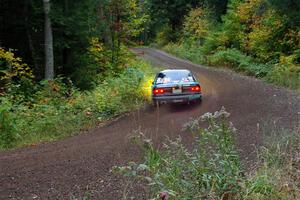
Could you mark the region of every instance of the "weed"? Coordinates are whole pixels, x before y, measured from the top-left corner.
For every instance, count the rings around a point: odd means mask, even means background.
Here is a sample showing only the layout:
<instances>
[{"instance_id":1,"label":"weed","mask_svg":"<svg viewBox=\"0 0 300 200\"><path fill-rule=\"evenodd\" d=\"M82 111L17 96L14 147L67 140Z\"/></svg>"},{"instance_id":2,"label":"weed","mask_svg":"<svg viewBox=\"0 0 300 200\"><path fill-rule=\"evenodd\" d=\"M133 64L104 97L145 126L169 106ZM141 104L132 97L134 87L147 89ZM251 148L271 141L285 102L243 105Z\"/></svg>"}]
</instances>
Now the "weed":
<instances>
[{"instance_id":1,"label":"weed","mask_svg":"<svg viewBox=\"0 0 300 200\"><path fill-rule=\"evenodd\" d=\"M143 141L145 153L145 162L141 164L131 163L130 167L116 167L115 170L125 174L130 173L134 177L139 179L144 178L148 183L150 187L151 198L157 198L163 192L167 193L171 199L196 199L215 198L223 196L233 196L237 197L240 193L241 187L238 183L243 181L242 169L237 151L234 149L232 133L234 135L234 130L230 124L225 120L228 114L223 108L221 111L214 114L207 114L184 127L197 133L197 137L194 148L192 152L188 151L182 143L180 138L174 141L168 140L161 150L155 149L151 141L144 138ZM200 130L196 124L203 120L209 123L209 128Z\"/></svg>"},{"instance_id":2,"label":"weed","mask_svg":"<svg viewBox=\"0 0 300 200\"><path fill-rule=\"evenodd\" d=\"M161 149L155 148L151 141L145 138L144 134L139 134L134 140L144 151L144 162L140 163L130 162L128 166L118 167L114 167L114 171L122 174L127 177L127 182L134 182L147 183L149 188L149 199L161 199L168 196L168 199L180 200L184 199L188 200L197 199L247 199L252 200L257 199L299 199L300 195L300 162L299 158L300 146L299 147L300 140L299 133L295 134L284 134L278 135L271 140L266 138L267 143L259 149L257 167L251 171L246 171L243 167L234 143L234 136L238 132L227 119L229 115L223 107L220 111L213 113L208 113L185 124L183 128L191 132L196 135L195 142L191 151L187 150L186 146L182 143L180 137L176 140L167 140ZM207 128L200 128L205 124L207 124Z\"/></svg>"},{"instance_id":3,"label":"weed","mask_svg":"<svg viewBox=\"0 0 300 200\"><path fill-rule=\"evenodd\" d=\"M150 88L149 80L154 78L154 70L146 63L141 60L132 60L128 62L128 67L121 72L118 76L110 76L96 86L92 91L82 92L76 89L69 80L60 77L53 81L44 81L39 84L36 92L29 97L23 98L23 93L10 93L4 96L0 97L1 106L0 111L0 149L4 149L37 143L43 141L51 141L68 136L94 125L98 120L106 120L122 113L137 108L150 98L148 97Z\"/></svg>"}]
</instances>

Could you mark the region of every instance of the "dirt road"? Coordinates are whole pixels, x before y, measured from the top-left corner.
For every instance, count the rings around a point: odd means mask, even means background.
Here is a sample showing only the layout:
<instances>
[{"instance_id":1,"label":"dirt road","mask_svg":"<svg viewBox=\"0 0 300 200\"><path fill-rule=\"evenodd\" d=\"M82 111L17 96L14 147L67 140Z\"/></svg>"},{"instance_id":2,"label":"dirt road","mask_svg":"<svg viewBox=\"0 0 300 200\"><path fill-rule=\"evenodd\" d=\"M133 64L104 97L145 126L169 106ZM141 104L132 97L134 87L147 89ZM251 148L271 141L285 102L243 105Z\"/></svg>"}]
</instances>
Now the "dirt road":
<instances>
[{"instance_id":1,"label":"dirt road","mask_svg":"<svg viewBox=\"0 0 300 200\"><path fill-rule=\"evenodd\" d=\"M191 136L181 131L182 125L192 117L199 116L206 112L214 112L224 106L231 114L230 119L239 130L239 134L235 141L240 149L243 159L250 162L254 157L255 145L261 144L261 135L266 123L272 124L276 129L283 128L293 128L299 125L300 109L300 97L293 92L270 85L256 79L242 76L227 70L218 70L197 65L178 59L163 52L151 49L136 49L144 58L166 68L187 68L193 71L202 84L204 95L202 104L197 106L162 106L159 111L148 106L127 115L101 128L95 128L87 133L55 142L0 153L0 199L81 199L85 194L89 194L90 199L114 200L121 199L122 191L122 185L119 178L109 172L112 166L139 159L140 154L137 148L129 142L128 137L136 130L140 130L158 142L162 141L166 136L175 137L181 134L187 144L191 140Z\"/></svg>"}]
</instances>

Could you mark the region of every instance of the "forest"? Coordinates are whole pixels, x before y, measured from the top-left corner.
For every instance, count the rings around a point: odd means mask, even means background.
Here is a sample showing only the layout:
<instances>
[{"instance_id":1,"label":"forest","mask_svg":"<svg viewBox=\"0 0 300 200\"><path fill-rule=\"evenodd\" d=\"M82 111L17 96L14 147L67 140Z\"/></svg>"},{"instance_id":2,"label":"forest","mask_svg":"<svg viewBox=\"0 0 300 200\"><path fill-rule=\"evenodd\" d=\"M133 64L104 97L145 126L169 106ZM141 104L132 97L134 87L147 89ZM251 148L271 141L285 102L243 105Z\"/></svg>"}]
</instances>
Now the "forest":
<instances>
[{"instance_id":1,"label":"forest","mask_svg":"<svg viewBox=\"0 0 300 200\"><path fill-rule=\"evenodd\" d=\"M188 59L194 62L211 66L217 66L228 67L246 74L262 78L270 82L299 91L300 85L299 65L300 61L300 16L298 12L300 5L300 1L289 0L285 1L273 0L250 0L246 1L238 0L232 0L230 1L204 1L202 5L191 9L183 17L178 25L172 20L159 31L156 36L158 45L163 46L163 49L180 57Z\"/></svg>"},{"instance_id":2,"label":"forest","mask_svg":"<svg viewBox=\"0 0 300 200\"><path fill-rule=\"evenodd\" d=\"M0 89L1 97L0 122L1 126L0 147L5 148L59 138L72 133L81 127L103 118L111 117L132 107L131 102L136 101L142 102L148 98L140 85L149 85L149 77L153 76L155 69L143 61L134 57L128 48L145 45L163 49L171 53L194 62L211 66L229 67L239 72L258 77L270 82L296 90L300 88L299 74L300 68L300 2L295 0L186 0L82 0L78 1L72 0L26 0L22 1L12 0L2 0L0 10L1 15L0 44ZM69 121L65 131L58 131L59 123L65 120ZM105 101L108 96L117 99L112 102ZM54 134L41 134L42 130L46 130ZM123 81L124 88L116 86ZM133 79L140 83L135 85ZM126 91L128 87L133 90Z\"/></svg>"},{"instance_id":3,"label":"forest","mask_svg":"<svg viewBox=\"0 0 300 200\"><path fill-rule=\"evenodd\" d=\"M135 59L127 47L137 42L149 17L143 11L144 7L142 3L134 0L115 0L111 1L95 0L84 0L80 1L70 0L61 1L47 0L42 1L36 0L15 1L5 0L1 2L0 59L0 100L1 104L0 113L0 148L8 148L57 139L93 125L98 121L104 120L131 109L141 102L146 98L145 91L141 89L146 80L147 76L153 77L152 70L148 64L140 60Z\"/></svg>"},{"instance_id":4,"label":"forest","mask_svg":"<svg viewBox=\"0 0 300 200\"><path fill-rule=\"evenodd\" d=\"M299 122L300 62L300 0L21 0L1 0L0 7L0 198L31 199L146 199L169 200L218 199L300 199L300 126ZM166 67L174 68L185 67L194 69L199 77L204 77L203 101L192 105L151 105L151 89L155 75L162 67L146 59L147 51L154 61Z\"/></svg>"}]
</instances>

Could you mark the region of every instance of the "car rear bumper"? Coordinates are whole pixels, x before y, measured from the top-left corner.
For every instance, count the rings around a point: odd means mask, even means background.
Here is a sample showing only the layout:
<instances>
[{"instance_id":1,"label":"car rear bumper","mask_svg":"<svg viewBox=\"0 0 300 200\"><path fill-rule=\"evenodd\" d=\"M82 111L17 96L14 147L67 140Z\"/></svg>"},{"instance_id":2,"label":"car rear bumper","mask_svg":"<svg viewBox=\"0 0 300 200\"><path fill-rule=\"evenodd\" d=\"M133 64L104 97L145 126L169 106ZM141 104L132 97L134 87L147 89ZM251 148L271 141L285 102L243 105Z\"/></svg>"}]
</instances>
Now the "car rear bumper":
<instances>
[{"instance_id":1,"label":"car rear bumper","mask_svg":"<svg viewBox=\"0 0 300 200\"><path fill-rule=\"evenodd\" d=\"M167 95L159 96L154 96L152 97L153 101L161 103L174 103L187 102L195 100L200 100L202 98L202 94L200 93L198 93L196 94L177 95L171 95L165 96Z\"/></svg>"}]
</instances>

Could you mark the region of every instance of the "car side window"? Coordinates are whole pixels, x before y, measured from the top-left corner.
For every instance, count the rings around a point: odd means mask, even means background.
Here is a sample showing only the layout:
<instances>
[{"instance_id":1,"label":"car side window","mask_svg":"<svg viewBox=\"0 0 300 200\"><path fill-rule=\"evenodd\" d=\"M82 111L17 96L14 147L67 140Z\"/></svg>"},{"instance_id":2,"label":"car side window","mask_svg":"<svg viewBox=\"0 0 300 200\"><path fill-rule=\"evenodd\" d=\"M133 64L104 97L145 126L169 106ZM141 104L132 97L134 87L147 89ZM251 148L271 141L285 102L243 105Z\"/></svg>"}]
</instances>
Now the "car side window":
<instances>
[{"instance_id":1,"label":"car side window","mask_svg":"<svg viewBox=\"0 0 300 200\"><path fill-rule=\"evenodd\" d=\"M191 82L195 81L195 80L192 74L190 73L189 72L188 76L183 78L182 81L187 82Z\"/></svg>"}]
</instances>

